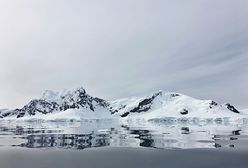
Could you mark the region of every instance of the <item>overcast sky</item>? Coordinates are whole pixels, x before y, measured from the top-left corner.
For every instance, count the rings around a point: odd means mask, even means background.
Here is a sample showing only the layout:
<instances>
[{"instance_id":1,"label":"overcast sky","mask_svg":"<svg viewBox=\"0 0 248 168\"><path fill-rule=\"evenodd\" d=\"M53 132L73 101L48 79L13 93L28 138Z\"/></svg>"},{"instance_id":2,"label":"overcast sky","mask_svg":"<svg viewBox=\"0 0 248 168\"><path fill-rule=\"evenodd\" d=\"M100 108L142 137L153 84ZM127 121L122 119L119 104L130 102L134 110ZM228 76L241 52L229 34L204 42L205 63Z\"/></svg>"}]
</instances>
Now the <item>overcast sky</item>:
<instances>
[{"instance_id":1,"label":"overcast sky","mask_svg":"<svg viewBox=\"0 0 248 168\"><path fill-rule=\"evenodd\" d=\"M159 90L174 91L203 99L212 99L223 103L228 101L240 108L248 108L248 0L84 0L0 0L0 108L7 108L21 107L32 98L39 98L44 90L60 90L64 88L71 88L82 86L92 95L107 99L112 99L135 95L143 95Z\"/></svg>"}]
</instances>

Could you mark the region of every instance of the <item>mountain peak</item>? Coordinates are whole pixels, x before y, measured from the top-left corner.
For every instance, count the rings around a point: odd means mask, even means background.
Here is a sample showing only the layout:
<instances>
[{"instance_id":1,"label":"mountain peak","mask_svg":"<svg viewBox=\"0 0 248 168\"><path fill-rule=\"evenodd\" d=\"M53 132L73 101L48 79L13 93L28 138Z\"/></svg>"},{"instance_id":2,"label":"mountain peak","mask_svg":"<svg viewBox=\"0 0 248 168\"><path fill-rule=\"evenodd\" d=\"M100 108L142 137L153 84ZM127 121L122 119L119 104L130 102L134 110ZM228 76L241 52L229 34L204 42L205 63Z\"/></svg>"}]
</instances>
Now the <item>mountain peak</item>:
<instances>
[{"instance_id":1,"label":"mountain peak","mask_svg":"<svg viewBox=\"0 0 248 168\"><path fill-rule=\"evenodd\" d=\"M64 89L61 91L57 92L49 90L46 90L43 94L41 98L41 100L45 100L51 102L56 102L62 99L65 99L69 97L69 98L74 97L74 98L79 97L83 97L81 96L86 95L86 92L84 88L82 87L77 87L79 88L69 89Z\"/></svg>"}]
</instances>

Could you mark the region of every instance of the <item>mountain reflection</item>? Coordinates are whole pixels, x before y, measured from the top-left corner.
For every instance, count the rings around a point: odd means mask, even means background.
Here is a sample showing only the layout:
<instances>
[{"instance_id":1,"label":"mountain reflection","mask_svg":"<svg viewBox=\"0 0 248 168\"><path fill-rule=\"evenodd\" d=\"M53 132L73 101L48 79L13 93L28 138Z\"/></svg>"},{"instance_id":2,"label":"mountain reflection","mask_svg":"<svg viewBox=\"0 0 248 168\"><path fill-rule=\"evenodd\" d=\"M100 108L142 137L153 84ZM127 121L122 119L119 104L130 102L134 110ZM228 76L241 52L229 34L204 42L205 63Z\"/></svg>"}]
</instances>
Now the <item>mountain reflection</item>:
<instances>
[{"instance_id":1,"label":"mountain reflection","mask_svg":"<svg viewBox=\"0 0 248 168\"><path fill-rule=\"evenodd\" d=\"M92 134L79 135L75 134L43 134L39 135L29 135L26 137L27 141L26 143L23 143L18 146L30 148L47 148L51 147L64 148L81 149L93 147L98 147L109 146L110 144L110 140L109 135L101 134L98 135Z\"/></svg>"},{"instance_id":2,"label":"mountain reflection","mask_svg":"<svg viewBox=\"0 0 248 168\"><path fill-rule=\"evenodd\" d=\"M238 142L241 137L243 141L248 141L247 130L247 126L242 127L238 126L222 126L208 125L204 126L186 125L175 125L150 127L143 127L139 128L135 127L123 126L108 128L101 126L97 127L93 124L88 123L84 125L78 125L70 127L65 126L39 127L34 127L16 126L10 127L4 126L0 126L0 146L6 146L30 148L43 148L72 149L79 150L87 148L104 147L133 147L137 148L142 147L150 148L171 149L208 148L221 148L225 147L230 148L237 148Z\"/></svg>"},{"instance_id":3,"label":"mountain reflection","mask_svg":"<svg viewBox=\"0 0 248 168\"><path fill-rule=\"evenodd\" d=\"M175 139L171 139L169 135L166 139L163 135L153 135L150 131L146 130L132 130L128 133L136 136L132 137L128 137L128 135L122 134L111 134L115 131L113 129L107 134L97 134L93 132L89 134L34 134L22 137L28 141L17 146L29 148L54 148L77 149L82 149L96 147L116 146L121 147L128 147L129 145L132 147L140 147L163 148L197 148L195 147L219 148L223 146L217 143L221 138L225 138L226 136L217 135L213 135L211 139L207 141L208 140L191 140L183 139L185 140ZM181 133L186 135L191 133L188 127L181 127ZM132 139L137 141L136 146L129 142ZM227 136L232 140L236 140L239 139L232 136ZM234 147L234 144L230 144L226 147ZM187 138L191 137L184 137ZM127 141L127 143L124 142Z\"/></svg>"}]
</instances>

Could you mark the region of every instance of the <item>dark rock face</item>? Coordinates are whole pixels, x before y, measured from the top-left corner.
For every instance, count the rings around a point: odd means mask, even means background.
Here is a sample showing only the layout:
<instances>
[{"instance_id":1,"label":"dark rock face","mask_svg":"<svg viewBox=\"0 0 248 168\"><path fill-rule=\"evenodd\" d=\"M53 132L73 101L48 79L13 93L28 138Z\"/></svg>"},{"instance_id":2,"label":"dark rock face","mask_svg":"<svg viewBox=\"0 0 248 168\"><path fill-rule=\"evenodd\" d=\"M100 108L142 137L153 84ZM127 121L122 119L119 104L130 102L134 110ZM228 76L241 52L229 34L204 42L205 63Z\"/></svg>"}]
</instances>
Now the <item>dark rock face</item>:
<instances>
[{"instance_id":1,"label":"dark rock face","mask_svg":"<svg viewBox=\"0 0 248 168\"><path fill-rule=\"evenodd\" d=\"M236 108L228 103L224 105L231 111L235 113L240 113Z\"/></svg>"},{"instance_id":2,"label":"dark rock face","mask_svg":"<svg viewBox=\"0 0 248 168\"><path fill-rule=\"evenodd\" d=\"M121 107L117 109L113 109L113 107L109 107L109 109L111 113L112 114L116 113L120 110L125 108L126 106L127 105L122 105Z\"/></svg>"},{"instance_id":3,"label":"dark rock face","mask_svg":"<svg viewBox=\"0 0 248 168\"><path fill-rule=\"evenodd\" d=\"M6 117L10 115L11 113L12 112L8 112L3 114L2 113L2 117Z\"/></svg>"},{"instance_id":4,"label":"dark rock face","mask_svg":"<svg viewBox=\"0 0 248 168\"><path fill-rule=\"evenodd\" d=\"M184 115L188 114L188 110L187 109L183 109L180 113L183 115Z\"/></svg>"},{"instance_id":5,"label":"dark rock face","mask_svg":"<svg viewBox=\"0 0 248 168\"><path fill-rule=\"evenodd\" d=\"M20 118L24 116L25 115L25 111L22 109L15 109L14 112L17 116L17 118Z\"/></svg>"},{"instance_id":6,"label":"dark rock face","mask_svg":"<svg viewBox=\"0 0 248 168\"><path fill-rule=\"evenodd\" d=\"M162 94L161 90L160 92L154 94L150 97L144 99L139 102L137 106L136 106L131 109L124 111L124 113L119 116L124 117L125 117L129 115L131 113L138 113L145 112L150 110L153 103L153 100L158 96ZM109 109L111 113L112 114L116 113L123 109L125 109L127 105L125 104L122 105L122 106L117 109L110 106Z\"/></svg>"},{"instance_id":7,"label":"dark rock face","mask_svg":"<svg viewBox=\"0 0 248 168\"><path fill-rule=\"evenodd\" d=\"M35 115L36 112L39 112L45 114L50 113L56 109L57 109L58 105L56 102L52 102L50 103L44 100L31 100L29 104L25 105L21 110L21 111L25 111L30 115Z\"/></svg>"},{"instance_id":8,"label":"dark rock face","mask_svg":"<svg viewBox=\"0 0 248 168\"><path fill-rule=\"evenodd\" d=\"M172 95L171 93L171 97L176 97L181 96L179 94L175 93L173 93Z\"/></svg>"},{"instance_id":9,"label":"dark rock face","mask_svg":"<svg viewBox=\"0 0 248 168\"><path fill-rule=\"evenodd\" d=\"M145 112L151 109L151 106L154 99L158 96L162 94L163 93L159 92L155 94L151 97L149 98L147 98L145 99L140 102L139 102L138 106L134 108L131 110L129 111L132 112L136 112L140 113L141 112Z\"/></svg>"},{"instance_id":10,"label":"dark rock face","mask_svg":"<svg viewBox=\"0 0 248 168\"><path fill-rule=\"evenodd\" d=\"M218 105L219 104L213 101L212 100L209 104L209 108L213 108L213 107Z\"/></svg>"},{"instance_id":11,"label":"dark rock face","mask_svg":"<svg viewBox=\"0 0 248 168\"><path fill-rule=\"evenodd\" d=\"M127 112L123 114L122 113L121 117L125 117L129 115L131 113Z\"/></svg>"},{"instance_id":12,"label":"dark rock face","mask_svg":"<svg viewBox=\"0 0 248 168\"><path fill-rule=\"evenodd\" d=\"M96 97L92 99L101 106L103 107L107 107L110 105L104 100Z\"/></svg>"}]
</instances>

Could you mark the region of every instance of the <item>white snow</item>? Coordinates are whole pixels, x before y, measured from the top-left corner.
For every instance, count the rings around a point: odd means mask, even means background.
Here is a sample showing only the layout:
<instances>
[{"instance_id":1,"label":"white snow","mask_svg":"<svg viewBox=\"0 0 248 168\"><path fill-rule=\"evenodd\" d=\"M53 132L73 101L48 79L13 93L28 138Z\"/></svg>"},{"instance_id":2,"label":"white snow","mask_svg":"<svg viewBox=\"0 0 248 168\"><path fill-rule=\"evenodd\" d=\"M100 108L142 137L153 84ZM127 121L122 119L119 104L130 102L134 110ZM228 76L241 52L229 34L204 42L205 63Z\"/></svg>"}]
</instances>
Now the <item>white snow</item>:
<instances>
[{"instance_id":1,"label":"white snow","mask_svg":"<svg viewBox=\"0 0 248 168\"><path fill-rule=\"evenodd\" d=\"M59 104L60 105L64 103L65 102L69 103L70 106L73 102L75 102L79 98L79 94L82 93L86 93L84 89L82 88L77 88L75 89L69 90L65 89L59 92L55 92L50 90L47 90L44 92L42 97L41 100L44 100L48 102L55 102Z\"/></svg>"},{"instance_id":2,"label":"white snow","mask_svg":"<svg viewBox=\"0 0 248 168\"><path fill-rule=\"evenodd\" d=\"M242 113L248 114L248 109L244 109L240 111L244 112Z\"/></svg>"},{"instance_id":3,"label":"white snow","mask_svg":"<svg viewBox=\"0 0 248 168\"><path fill-rule=\"evenodd\" d=\"M101 110L100 108L95 111L94 112L89 109L85 109L69 109L64 111L60 111L52 113L49 113L45 115L40 113L33 116L27 115L24 116L24 117L16 119L17 120L34 120L53 121L73 121L92 120L101 120L112 119L116 119L117 115L111 115L111 113L107 110L103 108ZM10 117L3 118L4 120L15 119L11 117L13 117L14 116Z\"/></svg>"}]
</instances>

